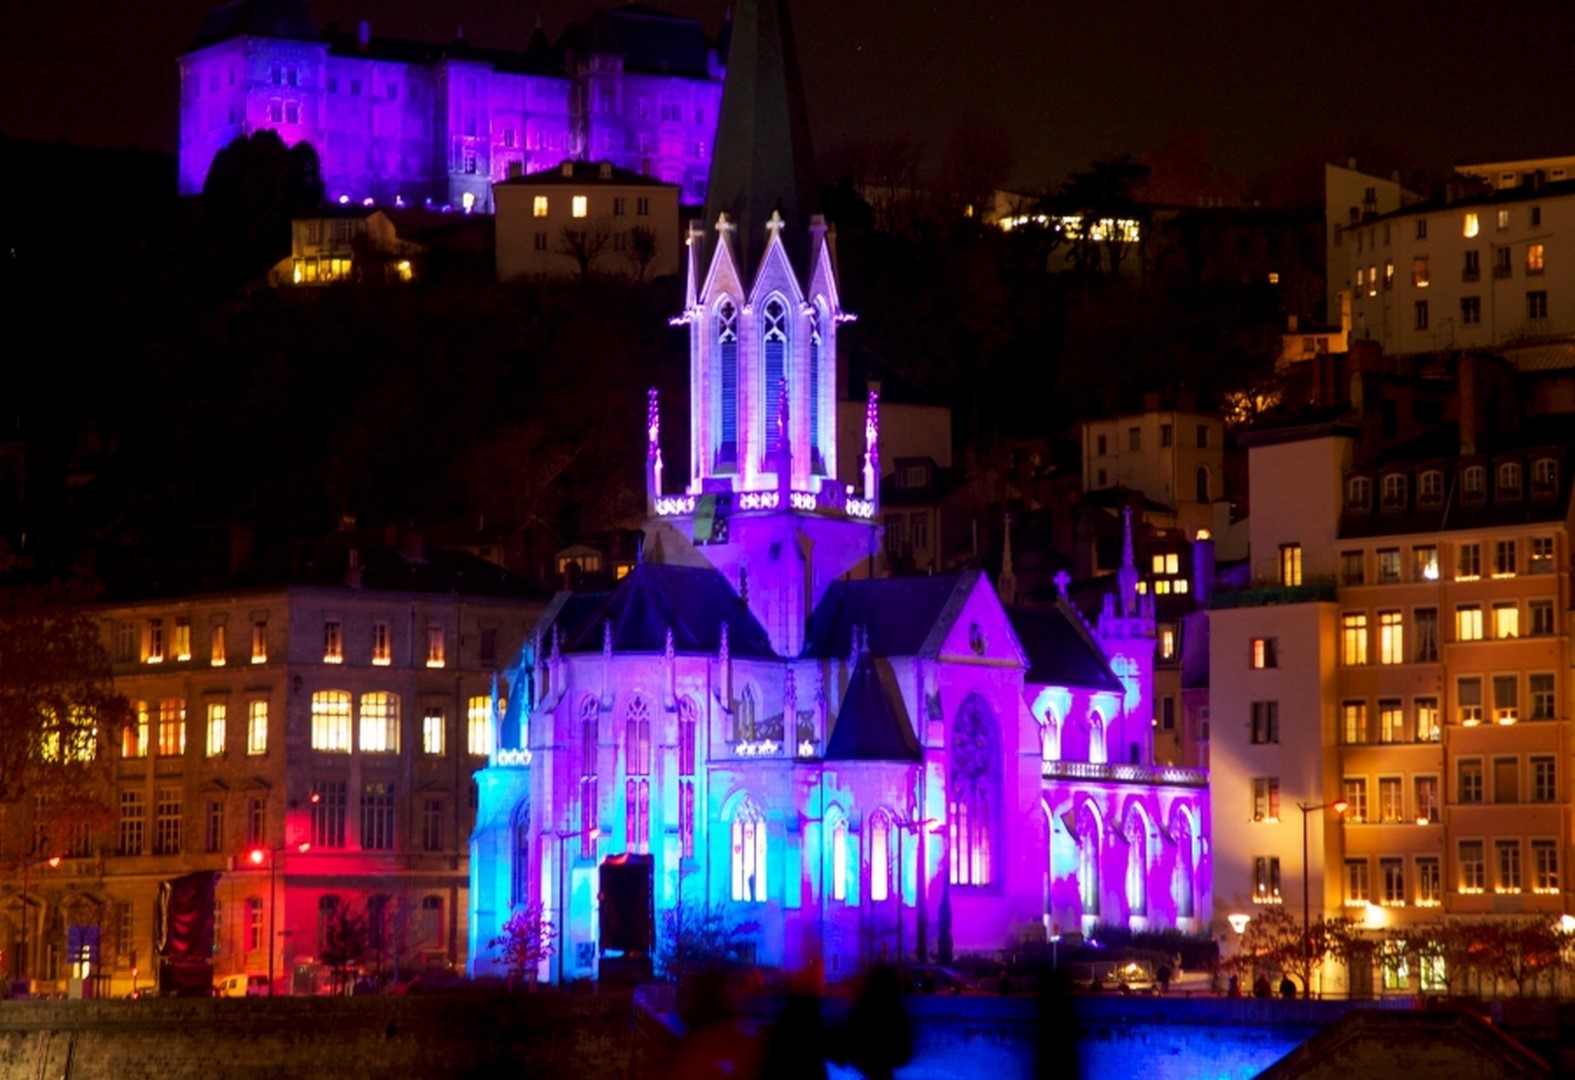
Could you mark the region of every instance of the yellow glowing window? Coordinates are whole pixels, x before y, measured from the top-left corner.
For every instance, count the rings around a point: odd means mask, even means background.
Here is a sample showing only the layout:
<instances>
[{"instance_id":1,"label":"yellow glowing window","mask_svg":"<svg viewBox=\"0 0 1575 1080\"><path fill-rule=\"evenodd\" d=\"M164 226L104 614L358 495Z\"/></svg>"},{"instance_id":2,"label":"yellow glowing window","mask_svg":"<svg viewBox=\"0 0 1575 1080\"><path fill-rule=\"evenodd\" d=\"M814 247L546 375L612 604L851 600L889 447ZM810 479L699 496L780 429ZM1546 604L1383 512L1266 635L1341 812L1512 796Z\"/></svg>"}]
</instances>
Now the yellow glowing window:
<instances>
[{"instance_id":1,"label":"yellow glowing window","mask_svg":"<svg viewBox=\"0 0 1575 1080\"><path fill-rule=\"evenodd\" d=\"M1545 252L1544 245L1540 243L1534 243L1527 246L1526 269L1528 274L1539 274L1543 272L1545 267Z\"/></svg>"},{"instance_id":2,"label":"yellow glowing window","mask_svg":"<svg viewBox=\"0 0 1575 1080\"><path fill-rule=\"evenodd\" d=\"M148 755L150 738L150 719L149 706L146 701L136 701L133 706L134 719L123 728L122 736L122 757L127 758L144 758Z\"/></svg>"},{"instance_id":3,"label":"yellow glowing window","mask_svg":"<svg viewBox=\"0 0 1575 1080\"><path fill-rule=\"evenodd\" d=\"M226 662L225 626L221 623L211 627L210 646L210 664L215 667L224 666Z\"/></svg>"},{"instance_id":4,"label":"yellow glowing window","mask_svg":"<svg viewBox=\"0 0 1575 1080\"><path fill-rule=\"evenodd\" d=\"M571 213L574 218L583 218L587 216L588 210L588 200L587 196L577 195L572 197L571 209Z\"/></svg>"},{"instance_id":5,"label":"yellow glowing window","mask_svg":"<svg viewBox=\"0 0 1575 1080\"><path fill-rule=\"evenodd\" d=\"M342 625L339 620L330 620L325 622L324 633L325 640L323 662L331 664L338 664L343 662L343 648Z\"/></svg>"},{"instance_id":6,"label":"yellow glowing window","mask_svg":"<svg viewBox=\"0 0 1575 1080\"><path fill-rule=\"evenodd\" d=\"M372 631L372 664L385 667L391 663L391 640L389 623L385 621L378 621L373 624Z\"/></svg>"},{"instance_id":7,"label":"yellow glowing window","mask_svg":"<svg viewBox=\"0 0 1575 1080\"><path fill-rule=\"evenodd\" d=\"M1413 284L1417 287L1428 287L1430 283L1429 263L1427 257L1416 257L1413 262Z\"/></svg>"},{"instance_id":8,"label":"yellow glowing window","mask_svg":"<svg viewBox=\"0 0 1575 1080\"><path fill-rule=\"evenodd\" d=\"M441 756L444 752L446 723L441 707L428 706L423 714L422 731L422 743L423 753L430 756Z\"/></svg>"},{"instance_id":9,"label":"yellow glowing window","mask_svg":"<svg viewBox=\"0 0 1575 1080\"><path fill-rule=\"evenodd\" d=\"M1384 664L1399 664L1404 661L1403 644L1403 624L1401 612L1396 611L1379 612L1379 663Z\"/></svg>"},{"instance_id":10,"label":"yellow glowing window","mask_svg":"<svg viewBox=\"0 0 1575 1080\"><path fill-rule=\"evenodd\" d=\"M146 635L145 662L151 664L163 663L165 651L163 623L162 619L149 619L147 623Z\"/></svg>"},{"instance_id":11,"label":"yellow glowing window","mask_svg":"<svg viewBox=\"0 0 1575 1080\"><path fill-rule=\"evenodd\" d=\"M225 747L227 712L227 705L223 703L210 703L207 708L206 755L211 757L223 754Z\"/></svg>"},{"instance_id":12,"label":"yellow glowing window","mask_svg":"<svg viewBox=\"0 0 1575 1080\"><path fill-rule=\"evenodd\" d=\"M1474 212L1469 212L1464 215L1463 232L1464 237L1469 238L1477 236L1480 231L1479 215Z\"/></svg>"},{"instance_id":13,"label":"yellow glowing window","mask_svg":"<svg viewBox=\"0 0 1575 1080\"><path fill-rule=\"evenodd\" d=\"M1461 641L1477 641L1483 639L1483 614L1480 605L1462 605L1457 608L1457 639Z\"/></svg>"},{"instance_id":14,"label":"yellow glowing window","mask_svg":"<svg viewBox=\"0 0 1575 1080\"><path fill-rule=\"evenodd\" d=\"M483 695L469 697L467 704L467 747L470 754L478 756L489 755L493 750L495 745L494 724L491 697Z\"/></svg>"},{"instance_id":15,"label":"yellow glowing window","mask_svg":"<svg viewBox=\"0 0 1575 1080\"><path fill-rule=\"evenodd\" d=\"M252 663L257 664L267 663L267 624L265 620L258 620L253 622L252 647Z\"/></svg>"},{"instance_id":16,"label":"yellow glowing window","mask_svg":"<svg viewBox=\"0 0 1575 1080\"><path fill-rule=\"evenodd\" d=\"M162 756L178 756L185 753L185 702L181 699L166 699L159 702L158 737L158 753Z\"/></svg>"},{"instance_id":17,"label":"yellow glowing window","mask_svg":"<svg viewBox=\"0 0 1575 1080\"><path fill-rule=\"evenodd\" d=\"M175 659L181 661L187 661L191 659L191 631L190 620L186 618L176 618L174 627L173 650Z\"/></svg>"},{"instance_id":18,"label":"yellow glowing window","mask_svg":"<svg viewBox=\"0 0 1575 1080\"><path fill-rule=\"evenodd\" d=\"M312 731L311 742L313 749L348 753L350 749L350 724L351 702L349 692L330 690L314 692L311 703Z\"/></svg>"},{"instance_id":19,"label":"yellow glowing window","mask_svg":"<svg viewBox=\"0 0 1575 1080\"><path fill-rule=\"evenodd\" d=\"M397 752L399 747L398 733L399 721L399 697L386 691L362 694L360 701L360 749L365 752Z\"/></svg>"},{"instance_id":20,"label":"yellow glowing window","mask_svg":"<svg viewBox=\"0 0 1575 1080\"><path fill-rule=\"evenodd\" d=\"M548 197L544 195L536 195L533 200L533 217L542 218L548 216L549 208Z\"/></svg>"},{"instance_id":21,"label":"yellow glowing window","mask_svg":"<svg viewBox=\"0 0 1575 1080\"><path fill-rule=\"evenodd\" d=\"M446 662L445 651L445 633L443 623L431 623L428 628L427 655L426 666L430 668L443 668Z\"/></svg>"},{"instance_id":22,"label":"yellow glowing window","mask_svg":"<svg viewBox=\"0 0 1575 1080\"><path fill-rule=\"evenodd\" d=\"M266 753L268 737L268 702L264 700L253 700L248 705L247 755L261 755Z\"/></svg>"}]
</instances>

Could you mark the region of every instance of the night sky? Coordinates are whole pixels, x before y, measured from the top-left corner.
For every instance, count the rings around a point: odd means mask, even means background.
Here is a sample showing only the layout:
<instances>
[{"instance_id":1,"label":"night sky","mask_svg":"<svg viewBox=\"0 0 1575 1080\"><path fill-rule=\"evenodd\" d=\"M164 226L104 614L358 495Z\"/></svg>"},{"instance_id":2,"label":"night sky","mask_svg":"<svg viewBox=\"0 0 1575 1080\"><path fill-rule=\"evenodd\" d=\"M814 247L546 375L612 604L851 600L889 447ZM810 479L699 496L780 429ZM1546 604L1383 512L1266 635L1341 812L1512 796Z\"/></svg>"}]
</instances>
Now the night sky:
<instances>
[{"instance_id":1,"label":"night sky","mask_svg":"<svg viewBox=\"0 0 1575 1080\"><path fill-rule=\"evenodd\" d=\"M1450 0L1122 0L908 3L885 0L791 0L817 149L851 139L908 135L938 153L959 123L982 117L1004 128L1016 145L1013 179L1020 187L1053 183L1095 157L1125 152L1143 155L1178 141L1204 148L1215 166L1239 178L1349 153L1437 171L1452 162L1575 151L1575 99L1564 77L1575 57L1575 5L1562 0L1517 0L1496 4ZM176 139L176 60L200 22L208 0L24 0L8 7L6 33L0 36L0 134L108 146L139 144L174 150ZM591 0L451 0L310 0L315 22L371 20L373 33L443 41L461 24L473 44L522 48L538 14L551 39L591 9ZM697 17L714 34L728 0L658 0L657 6Z\"/></svg>"}]
</instances>

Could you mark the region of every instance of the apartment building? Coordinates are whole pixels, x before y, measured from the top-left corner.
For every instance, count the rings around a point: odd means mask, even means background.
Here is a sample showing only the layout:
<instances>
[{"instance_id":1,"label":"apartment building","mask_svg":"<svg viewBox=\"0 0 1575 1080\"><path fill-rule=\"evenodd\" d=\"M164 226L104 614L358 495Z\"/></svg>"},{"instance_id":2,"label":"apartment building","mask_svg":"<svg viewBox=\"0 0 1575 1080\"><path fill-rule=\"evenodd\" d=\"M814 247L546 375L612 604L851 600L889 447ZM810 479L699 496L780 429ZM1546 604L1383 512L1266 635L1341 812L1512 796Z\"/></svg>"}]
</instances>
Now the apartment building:
<instances>
[{"instance_id":1,"label":"apartment building","mask_svg":"<svg viewBox=\"0 0 1575 1080\"><path fill-rule=\"evenodd\" d=\"M1570 714L1571 445L1575 416L1536 416L1496 438L1483 436L1467 392L1461 420L1375 456L1357 454L1359 429L1335 423L1249 434L1256 588L1222 596L1211 614L1212 763L1217 889L1221 910L1248 915L1265 904L1300 904L1306 888L1311 917L1352 917L1381 941L1385 930L1452 917L1558 916L1566 910L1561 875L1570 858ZM1410 991L1437 974L1384 966L1350 970L1348 989ZM1344 972L1327 971L1325 988L1344 987Z\"/></svg>"},{"instance_id":2,"label":"apartment building","mask_svg":"<svg viewBox=\"0 0 1575 1080\"><path fill-rule=\"evenodd\" d=\"M40 992L64 991L70 978L92 983L92 993L120 996L155 979L156 904L161 882L195 870L219 871L214 972L274 975L277 993L322 990L331 920L342 904L367 923L357 970L412 974L425 966L463 964L469 838L476 810L472 776L495 746L496 670L512 662L546 603L510 576L478 558L407 548L321 551L300 559L290 581L218 593L108 605L99 611L118 689L132 706L124 727L103 741L114 758L116 822L107 835L50 839L64 859L34 874L35 947L28 971Z\"/></svg>"}]
</instances>

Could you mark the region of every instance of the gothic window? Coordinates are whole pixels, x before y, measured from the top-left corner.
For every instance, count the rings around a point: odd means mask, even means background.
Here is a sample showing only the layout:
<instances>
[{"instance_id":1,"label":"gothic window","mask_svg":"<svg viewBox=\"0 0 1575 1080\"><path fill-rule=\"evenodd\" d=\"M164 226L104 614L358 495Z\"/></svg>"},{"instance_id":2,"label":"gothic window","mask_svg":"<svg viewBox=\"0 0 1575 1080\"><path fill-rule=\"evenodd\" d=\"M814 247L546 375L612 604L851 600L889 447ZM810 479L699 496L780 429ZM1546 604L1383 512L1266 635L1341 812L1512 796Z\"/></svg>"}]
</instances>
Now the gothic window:
<instances>
[{"instance_id":1,"label":"gothic window","mask_svg":"<svg viewBox=\"0 0 1575 1080\"><path fill-rule=\"evenodd\" d=\"M1089 762L1102 764L1108 761L1108 753L1106 738L1107 734L1106 725L1101 715L1097 711L1090 714L1089 721Z\"/></svg>"},{"instance_id":2,"label":"gothic window","mask_svg":"<svg viewBox=\"0 0 1575 1080\"><path fill-rule=\"evenodd\" d=\"M1098 823L1086 803L1078 812L1077 843L1077 875L1082 916L1098 916L1100 912L1100 864Z\"/></svg>"},{"instance_id":3,"label":"gothic window","mask_svg":"<svg viewBox=\"0 0 1575 1080\"><path fill-rule=\"evenodd\" d=\"M731 824L731 896L735 901L764 902L767 894L766 865L767 843L766 821L758 804L750 797L746 796L735 810Z\"/></svg>"},{"instance_id":4,"label":"gothic window","mask_svg":"<svg viewBox=\"0 0 1575 1080\"><path fill-rule=\"evenodd\" d=\"M1134 810L1129 816L1127 833L1129 842L1126 890L1129 910L1132 915L1142 916L1147 914L1147 863L1148 841L1147 818L1139 811Z\"/></svg>"},{"instance_id":5,"label":"gothic window","mask_svg":"<svg viewBox=\"0 0 1575 1080\"><path fill-rule=\"evenodd\" d=\"M632 776L646 776L650 774L651 756L649 707L643 697L633 697L629 705L626 717L626 772Z\"/></svg>"},{"instance_id":6,"label":"gothic window","mask_svg":"<svg viewBox=\"0 0 1575 1080\"><path fill-rule=\"evenodd\" d=\"M1198 859L1195 832L1190 815L1184 811L1176 817L1176 835L1178 851L1176 862L1176 883L1177 917L1182 918L1194 917L1194 881Z\"/></svg>"},{"instance_id":7,"label":"gothic window","mask_svg":"<svg viewBox=\"0 0 1575 1080\"><path fill-rule=\"evenodd\" d=\"M581 789L581 858L589 858L594 856L596 838L593 834L597 828L597 804L598 800L597 753L599 737L599 702L593 697L588 696L582 701L580 713L582 764L580 785Z\"/></svg>"},{"instance_id":8,"label":"gothic window","mask_svg":"<svg viewBox=\"0 0 1575 1080\"><path fill-rule=\"evenodd\" d=\"M719 442L716 453L715 468L718 473L730 472L736 467L738 432L738 338L737 311L731 300L724 300L717 310L717 337L720 383L720 421Z\"/></svg>"},{"instance_id":9,"label":"gothic window","mask_svg":"<svg viewBox=\"0 0 1575 1080\"><path fill-rule=\"evenodd\" d=\"M883 810L871 814L867 827L867 838L869 846L870 880L870 899L877 902L884 901L891 895L892 843L892 823L890 815Z\"/></svg>"},{"instance_id":10,"label":"gothic window","mask_svg":"<svg viewBox=\"0 0 1575 1080\"><path fill-rule=\"evenodd\" d=\"M680 776L693 776L695 772L697 730L696 729L696 708L692 699L685 697L679 703L678 738L678 771Z\"/></svg>"},{"instance_id":11,"label":"gothic window","mask_svg":"<svg viewBox=\"0 0 1575 1080\"><path fill-rule=\"evenodd\" d=\"M820 435L821 401L820 403L822 352L824 345L821 333L821 317L818 306L812 310L810 317L810 343L808 381L808 399L811 469L815 475L825 475L826 469Z\"/></svg>"},{"instance_id":12,"label":"gothic window","mask_svg":"<svg viewBox=\"0 0 1575 1080\"><path fill-rule=\"evenodd\" d=\"M1061 732L1059 720L1054 713L1046 712L1040 730L1042 760L1047 762L1059 760L1061 755L1060 738Z\"/></svg>"},{"instance_id":13,"label":"gothic window","mask_svg":"<svg viewBox=\"0 0 1575 1080\"><path fill-rule=\"evenodd\" d=\"M695 808L695 784L693 778L695 771L697 731L696 708L692 699L685 697L679 703L678 739L679 805L679 829L681 857L692 858L694 854Z\"/></svg>"},{"instance_id":14,"label":"gothic window","mask_svg":"<svg viewBox=\"0 0 1575 1080\"><path fill-rule=\"evenodd\" d=\"M648 777L631 777L626 780L625 811L626 847L631 851L646 853L649 849L650 823L650 783Z\"/></svg>"},{"instance_id":15,"label":"gothic window","mask_svg":"<svg viewBox=\"0 0 1575 1080\"><path fill-rule=\"evenodd\" d=\"M832 898L841 902L847 900L847 879L848 831L846 821L839 816L833 823L831 831L831 852Z\"/></svg>"},{"instance_id":16,"label":"gothic window","mask_svg":"<svg viewBox=\"0 0 1575 1080\"><path fill-rule=\"evenodd\" d=\"M974 693L965 700L955 716L951 731L948 786L949 806L949 873L951 884L981 886L993 884L997 809L1001 784L998 728L992 711L983 698Z\"/></svg>"},{"instance_id":17,"label":"gothic window","mask_svg":"<svg viewBox=\"0 0 1575 1080\"><path fill-rule=\"evenodd\" d=\"M764 382L760 399L765 407L765 428L764 451L768 463L779 448L780 438L788 433L778 431L779 399L783 388L788 339L787 334L787 308L780 298L773 297L765 304L763 312Z\"/></svg>"},{"instance_id":18,"label":"gothic window","mask_svg":"<svg viewBox=\"0 0 1575 1080\"><path fill-rule=\"evenodd\" d=\"M512 836L511 905L520 906L529 902L531 892L529 878L530 817L528 803L522 802L514 809L511 820Z\"/></svg>"}]
</instances>

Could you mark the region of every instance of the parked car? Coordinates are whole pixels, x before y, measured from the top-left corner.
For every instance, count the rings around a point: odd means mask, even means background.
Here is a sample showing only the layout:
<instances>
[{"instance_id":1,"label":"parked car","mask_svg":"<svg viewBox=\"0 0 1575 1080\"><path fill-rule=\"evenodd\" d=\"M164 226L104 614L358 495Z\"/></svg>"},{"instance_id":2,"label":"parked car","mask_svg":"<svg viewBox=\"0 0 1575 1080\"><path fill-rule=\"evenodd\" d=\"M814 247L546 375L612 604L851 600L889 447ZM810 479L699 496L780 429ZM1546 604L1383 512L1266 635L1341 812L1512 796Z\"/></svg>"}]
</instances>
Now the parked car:
<instances>
[{"instance_id":1,"label":"parked car","mask_svg":"<svg viewBox=\"0 0 1575 1080\"><path fill-rule=\"evenodd\" d=\"M215 981L214 988L214 997L235 997L268 996L269 989L268 977L263 974L243 974L228 975Z\"/></svg>"}]
</instances>

